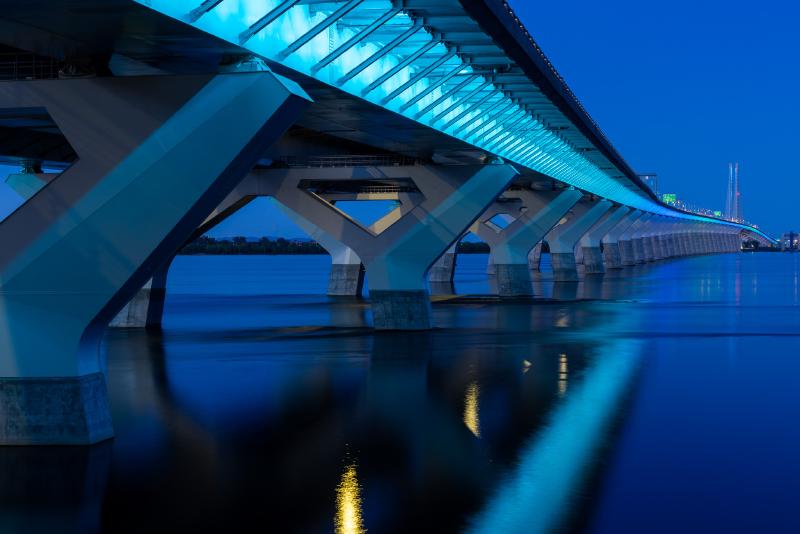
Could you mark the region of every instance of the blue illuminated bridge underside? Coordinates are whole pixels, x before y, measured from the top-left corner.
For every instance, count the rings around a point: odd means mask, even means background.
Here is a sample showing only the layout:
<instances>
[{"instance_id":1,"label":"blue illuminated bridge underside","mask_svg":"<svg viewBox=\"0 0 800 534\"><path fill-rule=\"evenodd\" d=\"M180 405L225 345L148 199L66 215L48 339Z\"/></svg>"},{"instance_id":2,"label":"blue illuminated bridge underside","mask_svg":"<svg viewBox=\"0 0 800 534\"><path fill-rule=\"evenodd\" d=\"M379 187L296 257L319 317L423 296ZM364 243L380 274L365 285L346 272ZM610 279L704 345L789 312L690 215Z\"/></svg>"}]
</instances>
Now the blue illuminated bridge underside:
<instances>
[{"instance_id":1,"label":"blue illuminated bridge underside","mask_svg":"<svg viewBox=\"0 0 800 534\"><path fill-rule=\"evenodd\" d=\"M463 142L470 147L615 202L658 215L737 226L772 240L755 228L678 211L660 202L612 147L506 5L498 0L408 0L400 3L383 0L205 0L135 0L139 3L263 58L278 71L310 78L350 97L370 103Z\"/></svg>"}]
</instances>

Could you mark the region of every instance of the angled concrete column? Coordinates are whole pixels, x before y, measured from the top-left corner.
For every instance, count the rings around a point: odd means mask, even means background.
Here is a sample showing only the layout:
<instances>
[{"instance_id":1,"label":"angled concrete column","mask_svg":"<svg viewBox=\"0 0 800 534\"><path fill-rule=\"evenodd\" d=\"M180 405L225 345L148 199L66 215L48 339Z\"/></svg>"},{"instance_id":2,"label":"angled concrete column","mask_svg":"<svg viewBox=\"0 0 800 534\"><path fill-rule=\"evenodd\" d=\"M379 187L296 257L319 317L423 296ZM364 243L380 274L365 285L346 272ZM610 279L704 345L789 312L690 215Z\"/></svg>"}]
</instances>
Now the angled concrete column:
<instances>
[{"instance_id":1,"label":"angled concrete column","mask_svg":"<svg viewBox=\"0 0 800 534\"><path fill-rule=\"evenodd\" d=\"M263 194L272 195L282 204L353 250L365 265L369 278L369 290L375 329L411 330L431 328L431 309L426 277L430 268L508 186L516 173L512 166L488 164L465 166L395 166L377 167L273 169L251 173L247 180ZM366 180L399 181L405 184L412 183L418 190L419 203L400 206L369 227L363 227L312 190L304 189L306 183L341 182Z\"/></svg>"},{"instance_id":2,"label":"angled concrete column","mask_svg":"<svg viewBox=\"0 0 800 534\"><path fill-rule=\"evenodd\" d=\"M694 250L692 244L691 233L687 226L684 230L681 235L681 240L683 255L686 256L690 256L694 254Z\"/></svg>"},{"instance_id":3,"label":"angled concrete column","mask_svg":"<svg viewBox=\"0 0 800 534\"><path fill-rule=\"evenodd\" d=\"M717 246L721 252L725 253L729 252L727 244L727 240L729 232L727 227L722 227L720 231L718 232L717 237Z\"/></svg>"},{"instance_id":4,"label":"angled concrete column","mask_svg":"<svg viewBox=\"0 0 800 534\"><path fill-rule=\"evenodd\" d=\"M693 256L698 254L698 248L697 244L696 235L693 229L690 226L685 233L686 241L687 256Z\"/></svg>"},{"instance_id":5,"label":"angled concrete column","mask_svg":"<svg viewBox=\"0 0 800 534\"><path fill-rule=\"evenodd\" d=\"M648 248L651 254L648 261L655 261L660 260L666 257L666 250L665 252L666 243L662 243L662 238L665 234L665 230L668 223L664 217L657 217L652 223L650 232L648 237L650 242Z\"/></svg>"},{"instance_id":6,"label":"angled concrete column","mask_svg":"<svg viewBox=\"0 0 800 534\"><path fill-rule=\"evenodd\" d=\"M327 292L328 296L350 296L361 297L363 289L365 272L361 259L354 250L345 245L328 233L322 230L299 214L275 201L275 206L291 220L325 249L331 255L331 270L329 276ZM244 194L246 186L241 185L236 190L242 190L240 194Z\"/></svg>"},{"instance_id":7,"label":"angled concrete column","mask_svg":"<svg viewBox=\"0 0 800 534\"><path fill-rule=\"evenodd\" d=\"M718 253L722 252L720 245L720 235L721 229L713 227L717 225L712 225L709 234L709 238L711 246L712 253Z\"/></svg>"},{"instance_id":8,"label":"angled concrete column","mask_svg":"<svg viewBox=\"0 0 800 534\"><path fill-rule=\"evenodd\" d=\"M5 183L25 200L27 200L58 175L57 173L45 173L19 172L21 173L9 174L6 178Z\"/></svg>"},{"instance_id":9,"label":"angled concrete column","mask_svg":"<svg viewBox=\"0 0 800 534\"><path fill-rule=\"evenodd\" d=\"M695 226L692 232L692 242L694 249L694 255L700 255L704 254L704 245L701 231Z\"/></svg>"},{"instance_id":10,"label":"angled concrete column","mask_svg":"<svg viewBox=\"0 0 800 534\"><path fill-rule=\"evenodd\" d=\"M655 260L655 249L653 243L653 237L652 233L653 229L653 225L651 222L650 228L648 228L647 232L642 235L641 239L643 254L643 262L651 262Z\"/></svg>"},{"instance_id":11,"label":"angled concrete column","mask_svg":"<svg viewBox=\"0 0 800 534\"><path fill-rule=\"evenodd\" d=\"M161 326L166 294L166 283L170 259L167 264L158 269L153 279L147 281L146 283L109 323L110 328L157 328ZM21 173L8 175L5 182L26 201L48 183L57 177L59 173Z\"/></svg>"},{"instance_id":12,"label":"angled concrete column","mask_svg":"<svg viewBox=\"0 0 800 534\"><path fill-rule=\"evenodd\" d=\"M643 261L643 252L641 238L642 231L652 216L652 213L643 213L627 230L620 239L620 252L623 266L631 266Z\"/></svg>"},{"instance_id":13,"label":"angled concrete column","mask_svg":"<svg viewBox=\"0 0 800 534\"><path fill-rule=\"evenodd\" d=\"M555 282L579 282L574 250L581 238L604 214L610 210L613 204L605 199L593 202L587 201L575 204L568 216L551 229L545 238L550 247L550 255L553 268L553 277Z\"/></svg>"},{"instance_id":14,"label":"angled concrete column","mask_svg":"<svg viewBox=\"0 0 800 534\"><path fill-rule=\"evenodd\" d=\"M431 268L429 274L429 281L439 283L452 283L457 259L457 245L453 245L437 260Z\"/></svg>"},{"instance_id":15,"label":"angled concrete column","mask_svg":"<svg viewBox=\"0 0 800 534\"><path fill-rule=\"evenodd\" d=\"M108 327L117 328L145 328L156 329L161 327L166 296L166 286L169 267L174 257L169 259L167 263L157 269L153 276L134 296L110 322Z\"/></svg>"},{"instance_id":16,"label":"angled concrete column","mask_svg":"<svg viewBox=\"0 0 800 534\"><path fill-rule=\"evenodd\" d=\"M661 237L662 251L665 259L677 257L679 254L677 242L676 233L679 224L673 221L675 220L671 218L670 222L666 223L664 233Z\"/></svg>"},{"instance_id":17,"label":"angled concrete column","mask_svg":"<svg viewBox=\"0 0 800 534\"><path fill-rule=\"evenodd\" d=\"M167 291L166 285L169 269L174 259L174 256L157 270L153 278L146 283L109 323L109 328L141 328L156 329L161 328ZM187 243L191 242L205 234L228 217L249 203L255 197L243 197L235 193L231 193L207 216L203 222L187 240Z\"/></svg>"},{"instance_id":18,"label":"angled concrete column","mask_svg":"<svg viewBox=\"0 0 800 534\"><path fill-rule=\"evenodd\" d=\"M113 434L100 358L100 339L106 325L168 259L298 115L308 100L298 86L269 72L220 75L160 76L9 82L0 85L0 108L45 108L78 155L77 161L0 224L0 315L0 403L3 415L0 444L87 444L107 439Z\"/></svg>"},{"instance_id":19,"label":"angled concrete column","mask_svg":"<svg viewBox=\"0 0 800 534\"><path fill-rule=\"evenodd\" d=\"M584 266L584 272L586 275L595 274L601 274L605 272L605 268L603 256L601 249L601 242L615 227L619 226L628 214L631 213L631 209L625 206L618 205L606 212L600 220L582 236L578 244L578 248L582 249L582 262Z\"/></svg>"},{"instance_id":20,"label":"angled concrete column","mask_svg":"<svg viewBox=\"0 0 800 534\"><path fill-rule=\"evenodd\" d=\"M741 238L738 230L731 232L730 239L730 251L735 252L741 252Z\"/></svg>"},{"instance_id":21,"label":"angled concrete column","mask_svg":"<svg viewBox=\"0 0 800 534\"><path fill-rule=\"evenodd\" d=\"M701 228L698 224L694 229L693 237L696 255L702 255L706 253L705 248L705 243L702 232Z\"/></svg>"},{"instance_id":22,"label":"angled concrete column","mask_svg":"<svg viewBox=\"0 0 800 534\"><path fill-rule=\"evenodd\" d=\"M541 259L542 253L543 243L544 242L540 241L532 248L528 256L529 270L536 271L541 271Z\"/></svg>"},{"instance_id":23,"label":"angled concrete column","mask_svg":"<svg viewBox=\"0 0 800 534\"><path fill-rule=\"evenodd\" d=\"M559 191L536 191L528 190L508 192L519 196L525 208L513 222L503 229L491 224L490 217L482 216L470 229L491 247L497 281L498 294L502 297L511 297L532 295L532 287L529 269L529 253L544 237L569 211L582 196L580 191L571 188Z\"/></svg>"},{"instance_id":24,"label":"angled concrete column","mask_svg":"<svg viewBox=\"0 0 800 534\"><path fill-rule=\"evenodd\" d=\"M681 224L676 229L673 235L673 241L676 251L676 256L681 257L686 255L685 243L684 238L684 232Z\"/></svg>"},{"instance_id":25,"label":"angled concrete column","mask_svg":"<svg viewBox=\"0 0 800 534\"><path fill-rule=\"evenodd\" d=\"M656 261L666 258L661 241L662 234L658 233L654 233L654 234L650 236L651 246L653 253L652 261Z\"/></svg>"},{"instance_id":26,"label":"angled concrete column","mask_svg":"<svg viewBox=\"0 0 800 534\"><path fill-rule=\"evenodd\" d=\"M707 232L705 230L705 225L700 225L697 233L699 248L700 246L700 254L707 254L710 252L709 248L709 244Z\"/></svg>"},{"instance_id":27,"label":"angled concrete column","mask_svg":"<svg viewBox=\"0 0 800 534\"><path fill-rule=\"evenodd\" d=\"M674 251L672 242L673 240L672 234L671 223L667 223L664 228L663 233L659 235L659 242L661 257L661 259L668 259L674 257Z\"/></svg>"},{"instance_id":28,"label":"angled concrete column","mask_svg":"<svg viewBox=\"0 0 800 534\"><path fill-rule=\"evenodd\" d=\"M652 214L644 214L646 215L639 219L639 225L631 235L631 239L634 263L639 264L645 263L648 259L648 255L645 246L646 237L649 233L654 215Z\"/></svg>"},{"instance_id":29,"label":"angled concrete column","mask_svg":"<svg viewBox=\"0 0 800 534\"><path fill-rule=\"evenodd\" d=\"M621 242L622 238L626 237L629 229L643 214L641 211L635 210L628 214L602 238L604 263L606 269L619 269L623 267L622 250L623 246Z\"/></svg>"}]
</instances>

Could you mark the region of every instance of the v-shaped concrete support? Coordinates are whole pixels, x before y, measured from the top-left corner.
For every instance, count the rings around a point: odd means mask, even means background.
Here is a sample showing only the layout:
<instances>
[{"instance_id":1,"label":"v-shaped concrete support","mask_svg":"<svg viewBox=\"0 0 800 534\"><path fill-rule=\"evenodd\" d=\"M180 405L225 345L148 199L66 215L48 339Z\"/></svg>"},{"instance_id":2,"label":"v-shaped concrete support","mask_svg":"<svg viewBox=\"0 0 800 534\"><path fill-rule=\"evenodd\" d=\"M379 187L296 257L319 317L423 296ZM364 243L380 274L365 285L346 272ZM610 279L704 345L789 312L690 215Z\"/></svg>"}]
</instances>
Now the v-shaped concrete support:
<instances>
[{"instance_id":1,"label":"v-shaped concrete support","mask_svg":"<svg viewBox=\"0 0 800 534\"><path fill-rule=\"evenodd\" d=\"M582 252L582 262L584 266L584 272L586 275L593 274L601 274L605 272L605 266L601 249L601 241L617 226L618 226L631 211L628 207L619 205L610 210L587 232L582 237L578 245Z\"/></svg>"},{"instance_id":2,"label":"v-shaped concrete support","mask_svg":"<svg viewBox=\"0 0 800 534\"><path fill-rule=\"evenodd\" d=\"M108 322L176 251L253 165L266 149L293 121L309 100L298 86L269 72L208 76L104 78L1 83L0 108L45 108L78 155L79 161L50 182L0 224L0 375L0 403L5 420L0 427L0 444L91 443L111 437L112 431L100 361L99 339Z\"/></svg>"},{"instance_id":3,"label":"v-shaped concrete support","mask_svg":"<svg viewBox=\"0 0 800 534\"><path fill-rule=\"evenodd\" d=\"M500 229L488 224L490 216L481 219L472 226L471 231L489 244L497 278L498 294L502 297L511 297L532 295L532 287L528 263L528 255L533 248L569 211L582 197L582 193L574 189L567 189L560 191L539 191L525 190L508 192L519 196L525 209L508 227Z\"/></svg>"},{"instance_id":4,"label":"v-shaped concrete support","mask_svg":"<svg viewBox=\"0 0 800 534\"><path fill-rule=\"evenodd\" d=\"M568 218L551 229L545 239L549 243L554 281L559 282L578 282L578 274L574 250L579 240L612 206L612 202L605 200L580 202L574 206Z\"/></svg>"},{"instance_id":5,"label":"v-shaped concrete support","mask_svg":"<svg viewBox=\"0 0 800 534\"><path fill-rule=\"evenodd\" d=\"M504 165L478 165L474 166L446 166L368 167L312 169L275 169L253 174L261 193L272 195L281 203L356 252L364 264L368 273L374 326L378 329L426 329L431 327L430 303L425 277L431 265L454 244L470 225L506 188L516 174L512 166ZM308 180L324 181L361 180L412 180L424 198L389 225L381 224L380 233L376 233L376 228L365 228L330 204L302 187L302 183Z\"/></svg>"}]
</instances>

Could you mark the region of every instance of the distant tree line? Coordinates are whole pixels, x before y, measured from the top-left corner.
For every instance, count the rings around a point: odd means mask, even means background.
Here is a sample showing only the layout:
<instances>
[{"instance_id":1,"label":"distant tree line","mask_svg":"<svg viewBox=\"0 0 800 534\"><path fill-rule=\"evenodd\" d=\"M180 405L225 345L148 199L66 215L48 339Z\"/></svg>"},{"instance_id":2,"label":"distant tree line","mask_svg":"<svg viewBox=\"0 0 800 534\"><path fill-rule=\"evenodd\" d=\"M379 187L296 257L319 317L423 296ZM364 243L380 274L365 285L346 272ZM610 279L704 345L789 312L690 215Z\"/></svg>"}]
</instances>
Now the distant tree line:
<instances>
[{"instance_id":1,"label":"distant tree line","mask_svg":"<svg viewBox=\"0 0 800 534\"><path fill-rule=\"evenodd\" d=\"M217 239L212 237L202 236L183 247L179 253L185 255L312 255L327 254L327 251L316 242L312 241L288 240L283 238L271 239L267 237L263 237L257 240L249 240L244 237L235 237L231 239ZM458 254L474 254L489 253L489 246L483 242L462 242L458 246Z\"/></svg>"},{"instance_id":2,"label":"distant tree line","mask_svg":"<svg viewBox=\"0 0 800 534\"><path fill-rule=\"evenodd\" d=\"M244 237L235 237L231 240L220 240L210 237L203 236L184 246L179 254L191 255L195 254L232 255L315 255L328 253L319 244L313 241L301 241L289 240L282 238L272 239L264 237L256 241L248 240Z\"/></svg>"},{"instance_id":3,"label":"distant tree line","mask_svg":"<svg viewBox=\"0 0 800 534\"><path fill-rule=\"evenodd\" d=\"M484 242L473 242L461 241L458 245L457 250L459 254L488 254L490 251L489 245Z\"/></svg>"}]
</instances>

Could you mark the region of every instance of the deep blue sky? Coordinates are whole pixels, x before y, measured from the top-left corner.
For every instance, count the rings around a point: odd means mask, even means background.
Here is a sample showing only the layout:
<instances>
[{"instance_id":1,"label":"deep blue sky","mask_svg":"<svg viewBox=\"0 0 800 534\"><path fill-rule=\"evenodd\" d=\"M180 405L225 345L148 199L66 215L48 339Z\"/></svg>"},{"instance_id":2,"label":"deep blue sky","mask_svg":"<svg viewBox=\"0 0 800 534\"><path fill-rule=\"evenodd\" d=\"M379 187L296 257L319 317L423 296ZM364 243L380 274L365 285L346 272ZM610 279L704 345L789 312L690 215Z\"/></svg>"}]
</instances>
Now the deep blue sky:
<instances>
[{"instance_id":1,"label":"deep blue sky","mask_svg":"<svg viewBox=\"0 0 800 534\"><path fill-rule=\"evenodd\" d=\"M744 216L772 234L799 227L796 206L800 195L798 155L800 112L796 104L800 90L800 47L797 36L800 7L788 1L763 0L756 2L695 0L656 1L620 0L565 2L537 2L510 0L518 15L600 127L631 166L639 172L658 172L661 191L672 192L710 209L724 209L728 161L739 161Z\"/></svg>"},{"instance_id":2,"label":"deep blue sky","mask_svg":"<svg viewBox=\"0 0 800 534\"><path fill-rule=\"evenodd\" d=\"M640 0L607 0L603 2L537 2L510 0L519 16L567 82L628 163L639 172L657 172L662 192L673 192L695 204L714 209L724 209L728 161L739 161L744 216L773 235L800 227L794 213L800 194L798 163L794 160L800 140L797 130L800 114L796 101L800 88L800 47L796 35L800 9L786 1L735 2L674 0L670 2L644 2ZM213 230L215 236L283 234L290 237L303 234L261 199ZM19 202L4 184L0 184L0 217Z\"/></svg>"}]
</instances>

